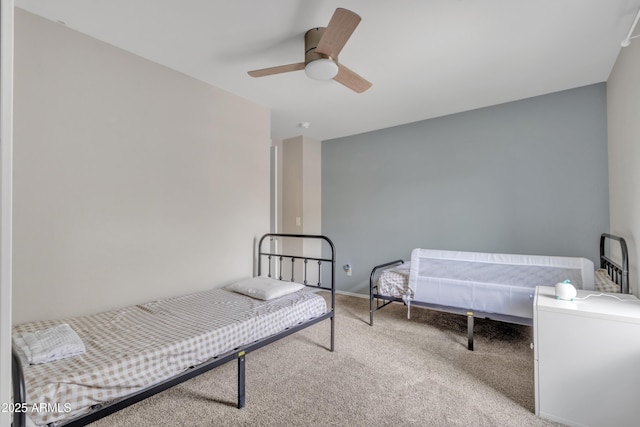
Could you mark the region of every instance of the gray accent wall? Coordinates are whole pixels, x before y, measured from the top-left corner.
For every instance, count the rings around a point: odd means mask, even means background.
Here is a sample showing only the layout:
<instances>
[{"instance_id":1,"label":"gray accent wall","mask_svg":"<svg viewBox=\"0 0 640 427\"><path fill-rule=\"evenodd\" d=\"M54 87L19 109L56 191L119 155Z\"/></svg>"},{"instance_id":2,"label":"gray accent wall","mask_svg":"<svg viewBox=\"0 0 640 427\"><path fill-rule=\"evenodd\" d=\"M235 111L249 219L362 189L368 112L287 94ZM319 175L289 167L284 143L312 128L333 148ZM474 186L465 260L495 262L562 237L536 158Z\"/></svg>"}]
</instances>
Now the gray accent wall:
<instances>
[{"instance_id":1,"label":"gray accent wall","mask_svg":"<svg viewBox=\"0 0 640 427\"><path fill-rule=\"evenodd\" d=\"M323 142L322 149L322 232L333 240L337 247L338 289L355 293L368 293L369 274L373 266L394 259L409 259L411 250L416 247L469 251L586 257L597 262L599 235L609 229L606 94L606 85L602 83L537 97ZM346 263L352 264L353 276L347 276L341 268Z\"/></svg>"}]
</instances>

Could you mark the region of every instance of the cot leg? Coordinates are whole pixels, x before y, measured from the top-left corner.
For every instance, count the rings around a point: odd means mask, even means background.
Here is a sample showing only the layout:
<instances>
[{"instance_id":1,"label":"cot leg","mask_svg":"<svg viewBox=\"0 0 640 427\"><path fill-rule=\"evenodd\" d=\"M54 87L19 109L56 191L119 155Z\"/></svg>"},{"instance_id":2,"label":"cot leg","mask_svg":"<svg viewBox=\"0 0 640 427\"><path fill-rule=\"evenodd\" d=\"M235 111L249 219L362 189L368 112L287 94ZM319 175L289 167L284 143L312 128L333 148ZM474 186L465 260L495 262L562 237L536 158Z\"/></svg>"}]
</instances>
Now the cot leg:
<instances>
[{"instance_id":1,"label":"cot leg","mask_svg":"<svg viewBox=\"0 0 640 427\"><path fill-rule=\"evenodd\" d=\"M474 319L473 312L467 312L467 320L468 350L473 351L474 349L473 339L473 335Z\"/></svg>"},{"instance_id":2,"label":"cot leg","mask_svg":"<svg viewBox=\"0 0 640 427\"><path fill-rule=\"evenodd\" d=\"M243 351L238 353L238 401L237 405L238 409L244 408L245 404L245 352Z\"/></svg>"}]
</instances>

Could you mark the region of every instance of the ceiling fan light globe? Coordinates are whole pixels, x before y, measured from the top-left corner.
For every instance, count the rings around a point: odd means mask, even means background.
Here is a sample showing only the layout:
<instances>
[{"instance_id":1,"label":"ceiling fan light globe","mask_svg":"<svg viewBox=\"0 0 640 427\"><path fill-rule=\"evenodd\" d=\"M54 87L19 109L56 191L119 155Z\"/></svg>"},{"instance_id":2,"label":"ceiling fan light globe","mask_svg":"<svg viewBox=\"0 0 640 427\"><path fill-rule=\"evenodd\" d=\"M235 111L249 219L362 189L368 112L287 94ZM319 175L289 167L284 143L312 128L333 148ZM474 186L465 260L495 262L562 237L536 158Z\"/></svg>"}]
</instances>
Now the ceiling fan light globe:
<instances>
[{"instance_id":1,"label":"ceiling fan light globe","mask_svg":"<svg viewBox=\"0 0 640 427\"><path fill-rule=\"evenodd\" d=\"M337 75L338 71L338 66L334 60L326 58L321 58L308 63L305 67L305 72L308 77L318 80L328 80L333 79Z\"/></svg>"}]
</instances>

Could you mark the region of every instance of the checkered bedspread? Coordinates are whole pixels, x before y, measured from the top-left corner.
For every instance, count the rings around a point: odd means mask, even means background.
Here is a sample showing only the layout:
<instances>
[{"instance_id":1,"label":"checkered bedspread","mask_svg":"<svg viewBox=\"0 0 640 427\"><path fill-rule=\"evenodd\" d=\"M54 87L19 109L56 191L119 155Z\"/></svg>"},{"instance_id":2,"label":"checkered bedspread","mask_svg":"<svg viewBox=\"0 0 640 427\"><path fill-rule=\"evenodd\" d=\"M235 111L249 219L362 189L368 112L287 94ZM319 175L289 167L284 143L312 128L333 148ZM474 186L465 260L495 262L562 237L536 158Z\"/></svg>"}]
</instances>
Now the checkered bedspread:
<instances>
[{"instance_id":1,"label":"checkered bedspread","mask_svg":"<svg viewBox=\"0 0 640 427\"><path fill-rule=\"evenodd\" d=\"M401 298L407 295L413 298L413 291L408 286L410 270L410 262L403 262L405 263L383 270L380 275L377 282L379 294L392 297Z\"/></svg>"},{"instance_id":2,"label":"checkered bedspread","mask_svg":"<svg viewBox=\"0 0 640 427\"><path fill-rule=\"evenodd\" d=\"M612 281L606 269L597 269L594 276L596 289L597 291L604 292L621 293L621 286Z\"/></svg>"},{"instance_id":3,"label":"checkered bedspread","mask_svg":"<svg viewBox=\"0 0 640 427\"><path fill-rule=\"evenodd\" d=\"M222 289L214 289L189 295L157 301L93 315L55 321L39 321L14 326L13 333L22 333L46 329L61 323L68 323L80 336L86 347L86 354L39 365L29 365L24 368L28 407L48 405L43 411L38 410L28 415L35 424L42 425L86 412L95 404L108 402L127 395L185 371L189 367L206 361L212 357L226 353L238 347L278 333L287 328L326 313L326 304L324 298L314 293L304 290L269 301L257 300Z\"/></svg>"},{"instance_id":4,"label":"checkered bedspread","mask_svg":"<svg viewBox=\"0 0 640 427\"><path fill-rule=\"evenodd\" d=\"M378 279L378 293L387 296L401 298L406 295L413 296L411 290L408 285L410 269L410 263L406 262L405 263L394 267L383 270ZM621 293L621 286L612 281L606 269L597 269L594 274L595 284L595 290L602 292Z\"/></svg>"}]
</instances>

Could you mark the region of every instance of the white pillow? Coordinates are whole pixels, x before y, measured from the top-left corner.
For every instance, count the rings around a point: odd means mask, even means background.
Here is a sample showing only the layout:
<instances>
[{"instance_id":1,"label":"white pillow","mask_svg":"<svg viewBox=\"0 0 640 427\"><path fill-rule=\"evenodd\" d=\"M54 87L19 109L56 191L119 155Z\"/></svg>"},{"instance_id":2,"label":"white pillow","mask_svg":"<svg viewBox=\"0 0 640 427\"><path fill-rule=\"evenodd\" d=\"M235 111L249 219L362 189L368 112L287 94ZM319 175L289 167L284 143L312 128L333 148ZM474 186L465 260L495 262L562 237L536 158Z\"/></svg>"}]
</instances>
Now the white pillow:
<instances>
[{"instance_id":1,"label":"white pillow","mask_svg":"<svg viewBox=\"0 0 640 427\"><path fill-rule=\"evenodd\" d=\"M256 277L239 281L227 286L226 289L232 291L246 295L257 299L268 300L286 295L300 290L304 288L304 285L293 282L288 282L265 277Z\"/></svg>"}]
</instances>

